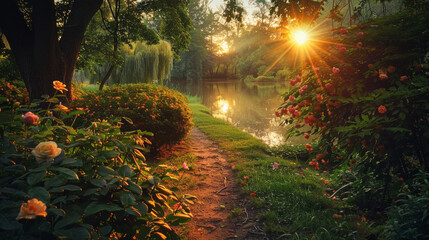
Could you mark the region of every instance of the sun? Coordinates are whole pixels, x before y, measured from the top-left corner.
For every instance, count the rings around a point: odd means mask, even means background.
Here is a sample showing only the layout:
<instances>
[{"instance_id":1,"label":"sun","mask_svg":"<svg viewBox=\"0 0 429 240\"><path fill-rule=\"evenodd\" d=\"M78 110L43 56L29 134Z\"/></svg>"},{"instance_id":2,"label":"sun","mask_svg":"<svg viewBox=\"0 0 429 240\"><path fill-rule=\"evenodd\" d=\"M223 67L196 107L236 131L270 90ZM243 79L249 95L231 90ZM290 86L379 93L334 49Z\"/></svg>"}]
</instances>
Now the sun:
<instances>
[{"instance_id":1,"label":"sun","mask_svg":"<svg viewBox=\"0 0 429 240\"><path fill-rule=\"evenodd\" d=\"M308 33L302 30L299 30L294 33L294 39L297 43L299 45L305 44L308 40Z\"/></svg>"}]
</instances>

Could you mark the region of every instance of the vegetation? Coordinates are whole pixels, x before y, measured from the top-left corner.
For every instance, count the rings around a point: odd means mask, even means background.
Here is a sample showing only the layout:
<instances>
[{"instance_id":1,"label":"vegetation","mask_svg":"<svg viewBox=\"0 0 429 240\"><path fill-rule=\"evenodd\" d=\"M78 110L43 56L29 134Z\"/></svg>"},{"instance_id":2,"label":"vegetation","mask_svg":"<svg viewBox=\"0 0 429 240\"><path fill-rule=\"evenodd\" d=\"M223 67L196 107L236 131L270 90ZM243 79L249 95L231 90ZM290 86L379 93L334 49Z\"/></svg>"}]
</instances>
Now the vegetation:
<instances>
[{"instance_id":1,"label":"vegetation","mask_svg":"<svg viewBox=\"0 0 429 240\"><path fill-rule=\"evenodd\" d=\"M180 239L170 226L180 224L189 220L192 216L186 204L195 197L188 195L179 196L162 184L164 180L177 181L178 170L164 165L161 171L155 171L146 165L145 155L149 150L147 137L153 135L139 130L129 131L121 131L120 117L101 121L93 121L86 125L76 126L76 119L85 112L80 110L70 111L66 106L55 104L58 94L46 100L53 104L46 110L39 109L39 102L34 102L30 105L7 105L7 95L1 98L2 109L1 116L8 116L9 121L2 121L1 128L2 135L0 164L1 212L2 223L0 227L4 237L23 239L55 239L59 238L80 239L99 238L120 239L131 238L148 239ZM56 81L55 88L61 92L67 90L64 84Z\"/></svg>"},{"instance_id":2,"label":"vegetation","mask_svg":"<svg viewBox=\"0 0 429 240\"><path fill-rule=\"evenodd\" d=\"M123 117L121 129L128 131L137 129L154 133L154 137L149 137L154 150L159 148L164 145L174 145L187 136L192 126L191 121L192 114L187 104L187 99L180 93L170 89L163 87L146 84L130 84L113 86L102 91L91 92L74 101L72 106L83 108L88 114L82 117L92 122L98 119L106 120L114 118L119 116Z\"/></svg>"}]
</instances>

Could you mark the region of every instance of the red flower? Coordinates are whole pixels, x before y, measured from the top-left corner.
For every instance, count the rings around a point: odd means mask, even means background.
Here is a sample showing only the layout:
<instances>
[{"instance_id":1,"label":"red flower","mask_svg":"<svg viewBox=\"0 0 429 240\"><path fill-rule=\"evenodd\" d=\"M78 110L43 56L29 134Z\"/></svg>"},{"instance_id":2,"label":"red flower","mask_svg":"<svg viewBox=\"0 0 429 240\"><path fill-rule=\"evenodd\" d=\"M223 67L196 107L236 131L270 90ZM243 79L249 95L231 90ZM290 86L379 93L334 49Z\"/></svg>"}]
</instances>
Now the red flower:
<instances>
[{"instance_id":1,"label":"red flower","mask_svg":"<svg viewBox=\"0 0 429 240\"><path fill-rule=\"evenodd\" d=\"M295 97L291 95L290 97L289 95L289 101L295 101L296 98Z\"/></svg>"},{"instance_id":2,"label":"red flower","mask_svg":"<svg viewBox=\"0 0 429 240\"><path fill-rule=\"evenodd\" d=\"M386 107L382 105L381 104L378 108L378 112L382 114L386 113L387 111Z\"/></svg>"},{"instance_id":3,"label":"red flower","mask_svg":"<svg viewBox=\"0 0 429 240\"><path fill-rule=\"evenodd\" d=\"M301 124L299 123L298 122L295 126L296 128L301 127Z\"/></svg>"},{"instance_id":4,"label":"red flower","mask_svg":"<svg viewBox=\"0 0 429 240\"><path fill-rule=\"evenodd\" d=\"M296 111L295 108L296 107L290 106L288 109L288 111L292 114Z\"/></svg>"},{"instance_id":5,"label":"red flower","mask_svg":"<svg viewBox=\"0 0 429 240\"><path fill-rule=\"evenodd\" d=\"M256 193L251 193L250 196L252 197L256 197Z\"/></svg>"},{"instance_id":6,"label":"red flower","mask_svg":"<svg viewBox=\"0 0 429 240\"><path fill-rule=\"evenodd\" d=\"M355 35L358 37L363 37L364 35L364 33L363 32L359 32Z\"/></svg>"},{"instance_id":7,"label":"red flower","mask_svg":"<svg viewBox=\"0 0 429 240\"><path fill-rule=\"evenodd\" d=\"M281 112L283 114L281 115L286 115L288 112L289 111L285 108L283 108Z\"/></svg>"},{"instance_id":8,"label":"red flower","mask_svg":"<svg viewBox=\"0 0 429 240\"><path fill-rule=\"evenodd\" d=\"M280 113L277 111L275 111L275 115L278 117L280 117Z\"/></svg>"},{"instance_id":9,"label":"red flower","mask_svg":"<svg viewBox=\"0 0 429 240\"><path fill-rule=\"evenodd\" d=\"M346 48L345 47L341 47L339 50L340 53L345 53L346 52Z\"/></svg>"},{"instance_id":10,"label":"red flower","mask_svg":"<svg viewBox=\"0 0 429 240\"><path fill-rule=\"evenodd\" d=\"M306 90L309 88L307 87L309 86L305 85L303 86L299 89L299 93L301 94Z\"/></svg>"},{"instance_id":11,"label":"red flower","mask_svg":"<svg viewBox=\"0 0 429 240\"><path fill-rule=\"evenodd\" d=\"M342 33L343 35L348 33L347 29L343 28L340 30L341 35Z\"/></svg>"},{"instance_id":12,"label":"red flower","mask_svg":"<svg viewBox=\"0 0 429 240\"><path fill-rule=\"evenodd\" d=\"M340 71L340 69L335 67L333 67L332 70L333 74L338 74Z\"/></svg>"},{"instance_id":13,"label":"red flower","mask_svg":"<svg viewBox=\"0 0 429 240\"><path fill-rule=\"evenodd\" d=\"M323 96L319 94L318 95L317 93L316 98L318 101L322 101L323 100ZM332 85L332 84L331 83L331 85Z\"/></svg>"},{"instance_id":14,"label":"red flower","mask_svg":"<svg viewBox=\"0 0 429 240\"><path fill-rule=\"evenodd\" d=\"M310 134L306 133L304 133L304 138L309 139L310 138Z\"/></svg>"}]
</instances>

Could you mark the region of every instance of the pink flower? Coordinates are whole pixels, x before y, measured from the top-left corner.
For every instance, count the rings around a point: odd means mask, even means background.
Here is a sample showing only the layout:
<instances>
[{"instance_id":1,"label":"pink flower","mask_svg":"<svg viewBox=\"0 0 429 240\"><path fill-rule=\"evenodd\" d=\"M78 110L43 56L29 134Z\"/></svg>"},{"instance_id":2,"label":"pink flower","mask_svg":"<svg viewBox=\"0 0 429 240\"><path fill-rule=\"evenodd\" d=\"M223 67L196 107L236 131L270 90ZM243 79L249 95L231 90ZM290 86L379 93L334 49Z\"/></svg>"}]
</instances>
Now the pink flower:
<instances>
[{"instance_id":1,"label":"pink flower","mask_svg":"<svg viewBox=\"0 0 429 240\"><path fill-rule=\"evenodd\" d=\"M25 123L29 125L33 125L37 124L37 123L39 119L39 117L31 112L27 112L26 114L22 115L22 118Z\"/></svg>"},{"instance_id":2,"label":"pink flower","mask_svg":"<svg viewBox=\"0 0 429 240\"><path fill-rule=\"evenodd\" d=\"M273 170L278 169L278 165L279 166L277 162L274 162L273 165Z\"/></svg>"},{"instance_id":3,"label":"pink flower","mask_svg":"<svg viewBox=\"0 0 429 240\"><path fill-rule=\"evenodd\" d=\"M383 73L380 73L379 76L380 80L387 80L388 78L387 74Z\"/></svg>"},{"instance_id":4,"label":"pink flower","mask_svg":"<svg viewBox=\"0 0 429 240\"><path fill-rule=\"evenodd\" d=\"M188 167L185 161L183 164L183 169L188 170L190 169Z\"/></svg>"},{"instance_id":5,"label":"pink flower","mask_svg":"<svg viewBox=\"0 0 429 240\"><path fill-rule=\"evenodd\" d=\"M301 94L306 90L309 88L307 87L309 86L305 85L303 86L299 89L299 93Z\"/></svg>"},{"instance_id":6,"label":"pink flower","mask_svg":"<svg viewBox=\"0 0 429 240\"><path fill-rule=\"evenodd\" d=\"M303 172L299 172L300 175L303 175Z\"/></svg>"},{"instance_id":7,"label":"pink flower","mask_svg":"<svg viewBox=\"0 0 429 240\"><path fill-rule=\"evenodd\" d=\"M401 76L400 79L401 82L405 82L408 81L408 77L404 75L405 76Z\"/></svg>"},{"instance_id":8,"label":"pink flower","mask_svg":"<svg viewBox=\"0 0 429 240\"><path fill-rule=\"evenodd\" d=\"M295 80L290 80L290 84L291 86L295 86L297 82L293 81Z\"/></svg>"},{"instance_id":9,"label":"pink flower","mask_svg":"<svg viewBox=\"0 0 429 240\"><path fill-rule=\"evenodd\" d=\"M298 75L295 79L295 82L300 82L301 80L301 79ZM300 74L301 74L301 73L300 72Z\"/></svg>"},{"instance_id":10,"label":"pink flower","mask_svg":"<svg viewBox=\"0 0 429 240\"><path fill-rule=\"evenodd\" d=\"M333 74L338 74L340 71L340 69L335 67L333 67L332 70Z\"/></svg>"},{"instance_id":11,"label":"pink flower","mask_svg":"<svg viewBox=\"0 0 429 240\"><path fill-rule=\"evenodd\" d=\"M291 95L290 97L289 95L289 101L295 101L296 98L295 97Z\"/></svg>"},{"instance_id":12,"label":"pink flower","mask_svg":"<svg viewBox=\"0 0 429 240\"><path fill-rule=\"evenodd\" d=\"M347 29L343 28L340 30L341 35L342 33L343 35L348 33Z\"/></svg>"},{"instance_id":13,"label":"pink flower","mask_svg":"<svg viewBox=\"0 0 429 240\"><path fill-rule=\"evenodd\" d=\"M363 32L359 32L355 35L358 37L363 37L364 35L364 33Z\"/></svg>"}]
</instances>

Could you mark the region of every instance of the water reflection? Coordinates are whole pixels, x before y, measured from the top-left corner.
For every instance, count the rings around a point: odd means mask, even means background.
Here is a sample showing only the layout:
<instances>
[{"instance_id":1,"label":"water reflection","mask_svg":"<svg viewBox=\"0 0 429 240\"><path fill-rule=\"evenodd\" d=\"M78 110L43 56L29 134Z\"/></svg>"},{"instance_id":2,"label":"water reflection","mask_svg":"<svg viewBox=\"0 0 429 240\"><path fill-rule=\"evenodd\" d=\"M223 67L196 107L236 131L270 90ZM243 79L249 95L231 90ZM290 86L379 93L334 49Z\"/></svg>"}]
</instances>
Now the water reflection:
<instances>
[{"instance_id":1,"label":"water reflection","mask_svg":"<svg viewBox=\"0 0 429 240\"><path fill-rule=\"evenodd\" d=\"M283 83L262 84L264 85L253 84L249 84L242 81L216 81L204 82L203 86L203 104L210 108L213 116L224 120L239 128L255 137L260 139L266 144L270 146L277 146L283 144L287 144L291 145L308 143L303 137L297 137L286 140L284 136L289 126L281 127L279 126L281 119L275 116L274 112L280 105L282 101L281 93L286 92L286 87Z\"/></svg>"}]
</instances>

